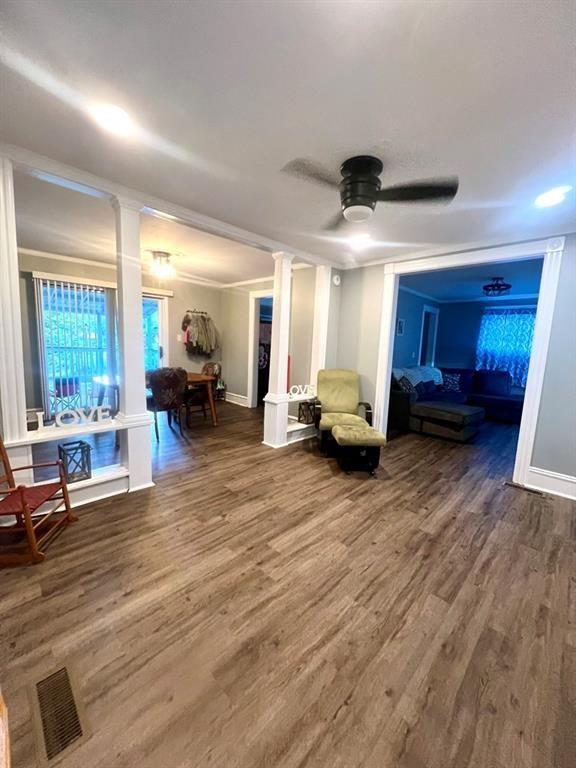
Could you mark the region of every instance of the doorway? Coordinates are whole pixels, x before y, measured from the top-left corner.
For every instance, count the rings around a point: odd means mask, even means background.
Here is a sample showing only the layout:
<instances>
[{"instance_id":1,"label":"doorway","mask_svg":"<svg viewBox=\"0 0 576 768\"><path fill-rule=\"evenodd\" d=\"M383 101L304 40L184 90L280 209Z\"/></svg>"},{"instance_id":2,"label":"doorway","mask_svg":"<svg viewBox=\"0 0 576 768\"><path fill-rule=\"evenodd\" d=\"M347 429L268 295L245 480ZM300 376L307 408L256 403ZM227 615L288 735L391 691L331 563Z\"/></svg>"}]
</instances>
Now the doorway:
<instances>
[{"instance_id":1,"label":"doorway","mask_svg":"<svg viewBox=\"0 0 576 768\"><path fill-rule=\"evenodd\" d=\"M438 327L438 320L439 310L435 307L424 305L422 316L422 323L419 354L419 365L429 365L434 366Z\"/></svg>"},{"instance_id":2,"label":"doorway","mask_svg":"<svg viewBox=\"0 0 576 768\"><path fill-rule=\"evenodd\" d=\"M526 384L513 475L513 482L529 487L538 487L531 477L534 473L530 464L535 437L553 316L565 242L565 237L549 239L479 250L386 264L384 272L383 309L381 318L374 422L377 428L384 429L389 408L392 371L392 361L400 279L401 275L419 274L458 267L469 267L475 265L485 265L492 274L499 274L492 267L505 263L518 262L530 259L543 259L543 264L538 303L534 325L532 350Z\"/></svg>"},{"instance_id":3,"label":"doorway","mask_svg":"<svg viewBox=\"0 0 576 768\"><path fill-rule=\"evenodd\" d=\"M252 408L262 405L264 397L268 391L270 367L270 353L273 306L273 290L268 290L250 291L249 306L248 357L247 405Z\"/></svg>"},{"instance_id":4,"label":"doorway","mask_svg":"<svg viewBox=\"0 0 576 768\"><path fill-rule=\"evenodd\" d=\"M272 321L273 297L265 297L260 299L259 320L258 359L257 406L264 406L264 398L268 391L270 367L270 353Z\"/></svg>"},{"instance_id":5,"label":"doorway","mask_svg":"<svg viewBox=\"0 0 576 768\"><path fill-rule=\"evenodd\" d=\"M142 323L144 347L144 362L146 371L158 369L164 365L168 358L167 341L167 302L166 298L148 295L144 295L142 301Z\"/></svg>"}]
</instances>

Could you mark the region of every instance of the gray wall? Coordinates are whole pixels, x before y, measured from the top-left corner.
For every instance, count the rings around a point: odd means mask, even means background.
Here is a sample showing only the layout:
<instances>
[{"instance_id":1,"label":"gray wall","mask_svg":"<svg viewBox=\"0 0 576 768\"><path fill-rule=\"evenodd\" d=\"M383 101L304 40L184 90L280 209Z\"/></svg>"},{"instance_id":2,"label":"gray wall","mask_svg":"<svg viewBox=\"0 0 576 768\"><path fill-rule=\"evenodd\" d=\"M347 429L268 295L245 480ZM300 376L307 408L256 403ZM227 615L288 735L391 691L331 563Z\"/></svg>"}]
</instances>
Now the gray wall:
<instances>
[{"instance_id":1,"label":"gray wall","mask_svg":"<svg viewBox=\"0 0 576 768\"><path fill-rule=\"evenodd\" d=\"M223 375L229 392L243 396L247 396L248 362L248 344L250 291L273 290L272 280L222 290L222 319ZM290 337L289 344L289 353L291 357L291 384L309 384L314 304L315 282L315 268L294 270L292 277Z\"/></svg>"},{"instance_id":2,"label":"gray wall","mask_svg":"<svg viewBox=\"0 0 576 768\"><path fill-rule=\"evenodd\" d=\"M576 477L576 235L570 235L567 239L554 314L533 453L531 465L540 468Z\"/></svg>"},{"instance_id":3,"label":"gray wall","mask_svg":"<svg viewBox=\"0 0 576 768\"><path fill-rule=\"evenodd\" d=\"M228 392L247 397L249 312L250 291L270 290L272 293L273 283L272 279L239 287L221 290L222 320L222 355L223 377L226 383Z\"/></svg>"},{"instance_id":4,"label":"gray wall","mask_svg":"<svg viewBox=\"0 0 576 768\"><path fill-rule=\"evenodd\" d=\"M342 290L341 286L335 286L332 279L330 289L329 312L326 357L326 368L333 368L337 367L340 307L340 303ZM342 279L342 273L337 270L332 270L332 278L338 274Z\"/></svg>"},{"instance_id":5,"label":"gray wall","mask_svg":"<svg viewBox=\"0 0 576 768\"><path fill-rule=\"evenodd\" d=\"M418 356L420 347L423 307L427 306L438 307L439 303L426 299L404 290L399 290L398 295L397 318L405 319L405 327L403 336L394 335L393 367L407 367L419 364Z\"/></svg>"},{"instance_id":6,"label":"gray wall","mask_svg":"<svg viewBox=\"0 0 576 768\"><path fill-rule=\"evenodd\" d=\"M144 282L147 287L168 287L175 293L169 300L169 354L168 365L182 367L189 371L198 372L207 361L220 361L222 357L222 332L223 314L220 289L207 287L200 285L176 280L170 281L169 286L165 283L155 285L153 280L149 276L145 276ZM183 317L187 309L196 309L208 312L214 322L220 339L220 348L215 350L211 358L189 355L182 342L177 341L177 335L182 334L181 325Z\"/></svg>"},{"instance_id":7,"label":"gray wall","mask_svg":"<svg viewBox=\"0 0 576 768\"><path fill-rule=\"evenodd\" d=\"M336 360L337 367L356 370L360 375L361 399L369 402L374 406L374 399L378 359L379 330L383 292L384 266L379 265L344 271L342 275L342 283L340 289L340 312L338 338L338 346Z\"/></svg>"},{"instance_id":8,"label":"gray wall","mask_svg":"<svg viewBox=\"0 0 576 768\"><path fill-rule=\"evenodd\" d=\"M312 334L314 315L315 282L316 270L313 268L294 271L292 280L291 311L289 352L291 360L290 384L310 384L310 374L312 343Z\"/></svg>"},{"instance_id":9,"label":"gray wall","mask_svg":"<svg viewBox=\"0 0 576 768\"><path fill-rule=\"evenodd\" d=\"M58 275L66 275L110 282L116 282L116 270L104 267L100 268L87 263L64 261L20 253L19 258L24 362L26 385L26 402L28 408L42 408L41 380L39 366L35 302L32 275L32 271L45 272ZM169 357L166 365L183 367L191 371L199 371L207 358L191 356L186 353L183 343L177 341L177 335L181 333L181 321L186 310L196 308L210 313L221 336L222 323L221 290L176 280L170 281L169 285L158 281L149 275L145 275L143 281L146 287L167 287L174 292L173 298L168 299L169 315ZM216 350L211 360L220 360L221 350Z\"/></svg>"}]
</instances>

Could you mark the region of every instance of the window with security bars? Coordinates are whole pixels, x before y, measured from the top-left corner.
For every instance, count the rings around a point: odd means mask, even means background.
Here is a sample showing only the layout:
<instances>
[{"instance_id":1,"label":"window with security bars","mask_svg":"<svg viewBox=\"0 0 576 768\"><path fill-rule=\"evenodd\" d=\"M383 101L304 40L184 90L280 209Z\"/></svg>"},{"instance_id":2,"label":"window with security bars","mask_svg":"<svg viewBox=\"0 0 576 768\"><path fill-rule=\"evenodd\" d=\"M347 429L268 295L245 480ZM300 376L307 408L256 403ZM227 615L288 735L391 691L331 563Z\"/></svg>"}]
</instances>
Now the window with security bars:
<instances>
[{"instance_id":1,"label":"window with security bars","mask_svg":"<svg viewBox=\"0 0 576 768\"><path fill-rule=\"evenodd\" d=\"M71 408L104 404L116 409L115 395L116 388L108 385L116 381L117 365L117 346L115 290L94 285L41 278L35 278L35 285L43 392L43 404L46 418L51 420L57 412Z\"/></svg>"}]
</instances>

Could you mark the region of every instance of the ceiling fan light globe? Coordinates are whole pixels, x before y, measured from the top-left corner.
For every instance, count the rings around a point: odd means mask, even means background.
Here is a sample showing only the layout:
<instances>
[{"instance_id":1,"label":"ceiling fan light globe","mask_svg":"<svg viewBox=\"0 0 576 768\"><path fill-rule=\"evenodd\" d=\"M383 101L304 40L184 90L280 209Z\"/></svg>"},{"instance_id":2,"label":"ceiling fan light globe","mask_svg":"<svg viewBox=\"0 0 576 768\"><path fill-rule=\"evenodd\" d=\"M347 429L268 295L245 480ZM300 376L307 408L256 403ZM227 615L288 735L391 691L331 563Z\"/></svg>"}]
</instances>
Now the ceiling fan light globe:
<instances>
[{"instance_id":1,"label":"ceiling fan light globe","mask_svg":"<svg viewBox=\"0 0 576 768\"><path fill-rule=\"evenodd\" d=\"M366 221L371 218L374 209L368 205L352 205L344 208L343 214L345 219L353 223L358 223Z\"/></svg>"}]
</instances>

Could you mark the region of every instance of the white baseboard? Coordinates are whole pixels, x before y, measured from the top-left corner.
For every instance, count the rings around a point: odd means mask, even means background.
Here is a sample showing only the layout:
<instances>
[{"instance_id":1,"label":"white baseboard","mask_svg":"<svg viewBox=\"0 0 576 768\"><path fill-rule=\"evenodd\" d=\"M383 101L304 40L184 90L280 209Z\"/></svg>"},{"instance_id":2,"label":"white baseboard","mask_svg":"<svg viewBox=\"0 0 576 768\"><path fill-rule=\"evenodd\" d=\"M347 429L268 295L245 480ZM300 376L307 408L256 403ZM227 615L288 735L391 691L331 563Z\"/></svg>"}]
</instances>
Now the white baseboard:
<instances>
[{"instance_id":1,"label":"white baseboard","mask_svg":"<svg viewBox=\"0 0 576 768\"><path fill-rule=\"evenodd\" d=\"M230 392L226 392L225 399L228 402L244 407L249 407L248 400L247 396L237 394Z\"/></svg>"},{"instance_id":2,"label":"white baseboard","mask_svg":"<svg viewBox=\"0 0 576 768\"><path fill-rule=\"evenodd\" d=\"M539 468L530 466L528 469L525 485L529 488L547 493L554 494L574 500L576 500L576 477Z\"/></svg>"}]
</instances>

